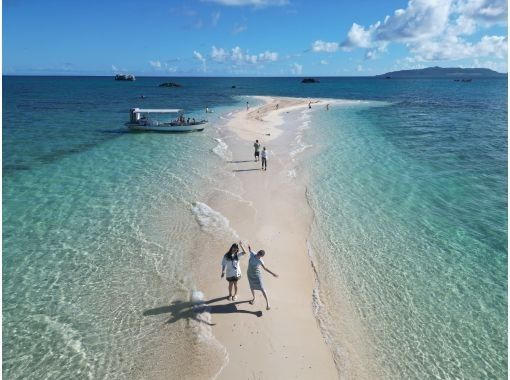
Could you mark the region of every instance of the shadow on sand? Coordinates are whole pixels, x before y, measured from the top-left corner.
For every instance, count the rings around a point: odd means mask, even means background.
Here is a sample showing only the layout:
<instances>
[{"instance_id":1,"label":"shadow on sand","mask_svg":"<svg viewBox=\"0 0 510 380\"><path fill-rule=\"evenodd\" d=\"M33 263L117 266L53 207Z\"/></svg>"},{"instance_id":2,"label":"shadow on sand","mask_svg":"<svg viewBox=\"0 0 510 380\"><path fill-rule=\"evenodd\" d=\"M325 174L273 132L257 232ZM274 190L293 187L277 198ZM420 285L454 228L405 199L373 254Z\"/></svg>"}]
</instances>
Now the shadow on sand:
<instances>
[{"instance_id":1,"label":"shadow on sand","mask_svg":"<svg viewBox=\"0 0 510 380\"><path fill-rule=\"evenodd\" d=\"M252 169L243 169L231 170L234 172L240 172L255 171L259 171L262 169L258 168L254 168Z\"/></svg>"},{"instance_id":2,"label":"shadow on sand","mask_svg":"<svg viewBox=\"0 0 510 380\"><path fill-rule=\"evenodd\" d=\"M252 162L256 162L253 159L251 160L242 160L232 161L228 161L228 163L241 163Z\"/></svg>"},{"instance_id":3,"label":"shadow on sand","mask_svg":"<svg viewBox=\"0 0 510 380\"><path fill-rule=\"evenodd\" d=\"M170 319L165 322L168 323L174 323L182 319L190 320L190 319L213 326L214 325L206 321L199 317L201 313L208 312L212 314L221 314L236 313L251 314L261 318L262 314L262 311L253 311L238 309L237 305L249 302L247 301L239 301L226 304L216 305L210 305L217 302L222 301L227 299L227 297L221 297L201 302L196 303L196 302L177 300L173 302L169 305L143 311L143 316L151 316L163 314L169 314L171 315Z\"/></svg>"}]
</instances>

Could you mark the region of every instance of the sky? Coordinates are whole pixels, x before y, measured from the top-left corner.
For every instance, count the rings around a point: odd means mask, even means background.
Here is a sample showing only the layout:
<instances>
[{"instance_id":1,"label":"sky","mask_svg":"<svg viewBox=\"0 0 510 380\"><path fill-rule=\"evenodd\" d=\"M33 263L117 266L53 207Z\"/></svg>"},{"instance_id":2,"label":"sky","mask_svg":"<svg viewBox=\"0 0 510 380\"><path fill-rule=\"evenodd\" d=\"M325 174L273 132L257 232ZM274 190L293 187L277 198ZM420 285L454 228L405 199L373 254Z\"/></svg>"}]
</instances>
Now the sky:
<instances>
[{"instance_id":1,"label":"sky","mask_svg":"<svg viewBox=\"0 0 510 380\"><path fill-rule=\"evenodd\" d=\"M109 75L127 73L142 76L369 76L397 70L435 66L450 67L485 67L507 73L508 61L507 0L363 0L351 1L249 0L145 0L90 0L86 1L52 0L3 0L3 28L2 69L4 75Z\"/></svg>"}]
</instances>

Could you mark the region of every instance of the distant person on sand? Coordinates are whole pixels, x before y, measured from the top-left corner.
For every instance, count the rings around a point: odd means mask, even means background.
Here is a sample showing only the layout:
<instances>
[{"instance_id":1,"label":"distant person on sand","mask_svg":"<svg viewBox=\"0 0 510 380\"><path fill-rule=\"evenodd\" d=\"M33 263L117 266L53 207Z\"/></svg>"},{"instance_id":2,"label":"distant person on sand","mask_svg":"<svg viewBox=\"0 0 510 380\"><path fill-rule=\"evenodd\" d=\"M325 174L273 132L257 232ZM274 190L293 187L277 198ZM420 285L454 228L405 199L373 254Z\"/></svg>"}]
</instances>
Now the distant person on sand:
<instances>
[{"instance_id":1,"label":"distant person on sand","mask_svg":"<svg viewBox=\"0 0 510 380\"><path fill-rule=\"evenodd\" d=\"M237 293L238 289L237 284L238 281L241 277L241 270L239 264L239 259L246 254L241 242L239 242L240 247L241 245L242 252L239 252L239 248L238 244L234 243L229 250L223 257L222 262L222 269L221 278L225 277L225 270L226 272L226 279L228 282L228 287L229 293L228 300L237 300ZM234 292L232 295L232 288L234 288Z\"/></svg>"},{"instance_id":2,"label":"distant person on sand","mask_svg":"<svg viewBox=\"0 0 510 380\"><path fill-rule=\"evenodd\" d=\"M257 162L259 158L260 152L260 147L261 145L257 139L254 144L254 150L255 162Z\"/></svg>"},{"instance_id":3,"label":"distant person on sand","mask_svg":"<svg viewBox=\"0 0 510 380\"><path fill-rule=\"evenodd\" d=\"M247 100L246 105L246 109L248 112L249 108L249 103Z\"/></svg>"},{"instance_id":4,"label":"distant person on sand","mask_svg":"<svg viewBox=\"0 0 510 380\"><path fill-rule=\"evenodd\" d=\"M255 301L255 290L261 290L266 302L266 309L270 310L271 306L268 300L267 293L264 286L262 279L262 275L260 270L260 266L275 277L278 277L278 275L270 270L266 267L262 258L265 254L265 250L259 250L256 254L252 251L250 246L248 246L250 255L247 273L248 279L253 298L248 302L253 305Z\"/></svg>"},{"instance_id":5,"label":"distant person on sand","mask_svg":"<svg viewBox=\"0 0 510 380\"><path fill-rule=\"evenodd\" d=\"M266 170L267 172L267 163L268 153L266 149L266 147L264 147L261 153L262 163L262 170Z\"/></svg>"},{"instance_id":6,"label":"distant person on sand","mask_svg":"<svg viewBox=\"0 0 510 380\"><path fill-rule=\"evenodd\" d=\"M277 102L276 106L276 110L280 109L279 108L279 104Z\"/></svg>"},{"instance_id":7,"label":"distant person on sand","mask_svg":"<svg viewBox=\"0 0 510 380\"><path fill-rule=\"evenodd\" d=\"M310 110L311 108L311 102L309 102L308 107Z\"/></svg>"}]
</instances>

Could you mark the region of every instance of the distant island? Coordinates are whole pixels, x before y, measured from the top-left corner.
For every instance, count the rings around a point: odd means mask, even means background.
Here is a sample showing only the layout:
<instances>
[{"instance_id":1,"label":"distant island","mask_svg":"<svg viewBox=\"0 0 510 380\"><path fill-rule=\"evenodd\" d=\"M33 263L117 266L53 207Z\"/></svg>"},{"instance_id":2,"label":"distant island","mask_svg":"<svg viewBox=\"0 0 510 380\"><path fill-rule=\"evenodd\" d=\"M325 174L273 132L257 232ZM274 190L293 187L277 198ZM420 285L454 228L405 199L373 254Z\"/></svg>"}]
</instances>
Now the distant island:
<instances>
[{"instance_id":1,"label":"distant island","mask_svg":"<svg viewBox=\"0 0 510 380\"><path fill-rule=\"evenodd\" d=\"M389 72L385 74L377 75L374 77L381 78L391 79L394 78L458 78L505 77L508 75L506 74L497 72L493 70L485 68L452 68L430 67L429 68L409 70L404 70Z\"/></svg>"}]
</instances>

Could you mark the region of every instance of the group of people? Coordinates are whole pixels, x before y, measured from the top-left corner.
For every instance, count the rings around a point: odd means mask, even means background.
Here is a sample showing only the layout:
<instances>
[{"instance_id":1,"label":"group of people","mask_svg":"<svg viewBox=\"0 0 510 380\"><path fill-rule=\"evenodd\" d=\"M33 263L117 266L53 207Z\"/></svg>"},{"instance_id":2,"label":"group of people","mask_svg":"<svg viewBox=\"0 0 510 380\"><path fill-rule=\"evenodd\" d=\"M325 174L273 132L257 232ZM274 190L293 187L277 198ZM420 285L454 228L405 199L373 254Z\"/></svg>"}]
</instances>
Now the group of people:
<instances>
[{"instance_id":1,"label":"group of people","mask_svg":"<svg viewBox=\"0 0 510 380\"><path fill-rule=\"evenodd\" d=\"M195 124L196 122L195 118L191 118L190 120L189 116L186 120L184 116L185 115L181 115L177 118L176 122L180 124L181 125L186 125Z\"/></svg>"},{"instance_id":2,"label":"group of people","mask_svg":"<svg viewBox=\"0 0 510 380\"><path fill-rule=\"evenodd\" d=\"M261 145L257 139L254 144L254 152L255 162L258 162L260 157L261 158L262 170L267 170L267 164L268 152L264 146L261 152L260 149Z\"/></svg>"},{"instance_id":3,"label":"group of people","mask_svg":"<svg viewBox=\"0 0 510 380\"><path fill-rule=\"evenodd\" d=\"M228 301L237 301L238 283L242 276L241 270L239 262L241 258L247 254L241 241L239 244L233 243L229 250L223 257L221 265L222 269L221 278L225 277L228 282L228 292L229 290ZM262 277L261 268L275 277L279 276L270 270L265 264L262 258L265 256L265 250L259 250L256 254L248 244L248 250L250 255L248 265L247 274L248 280L252 295L252 299L248 302L253 305L255 301L255 290L261 291L266 301L266 310L270 310L271 306L269 302L267 292L264 286Z\"/></svg>"}]
</instances>

